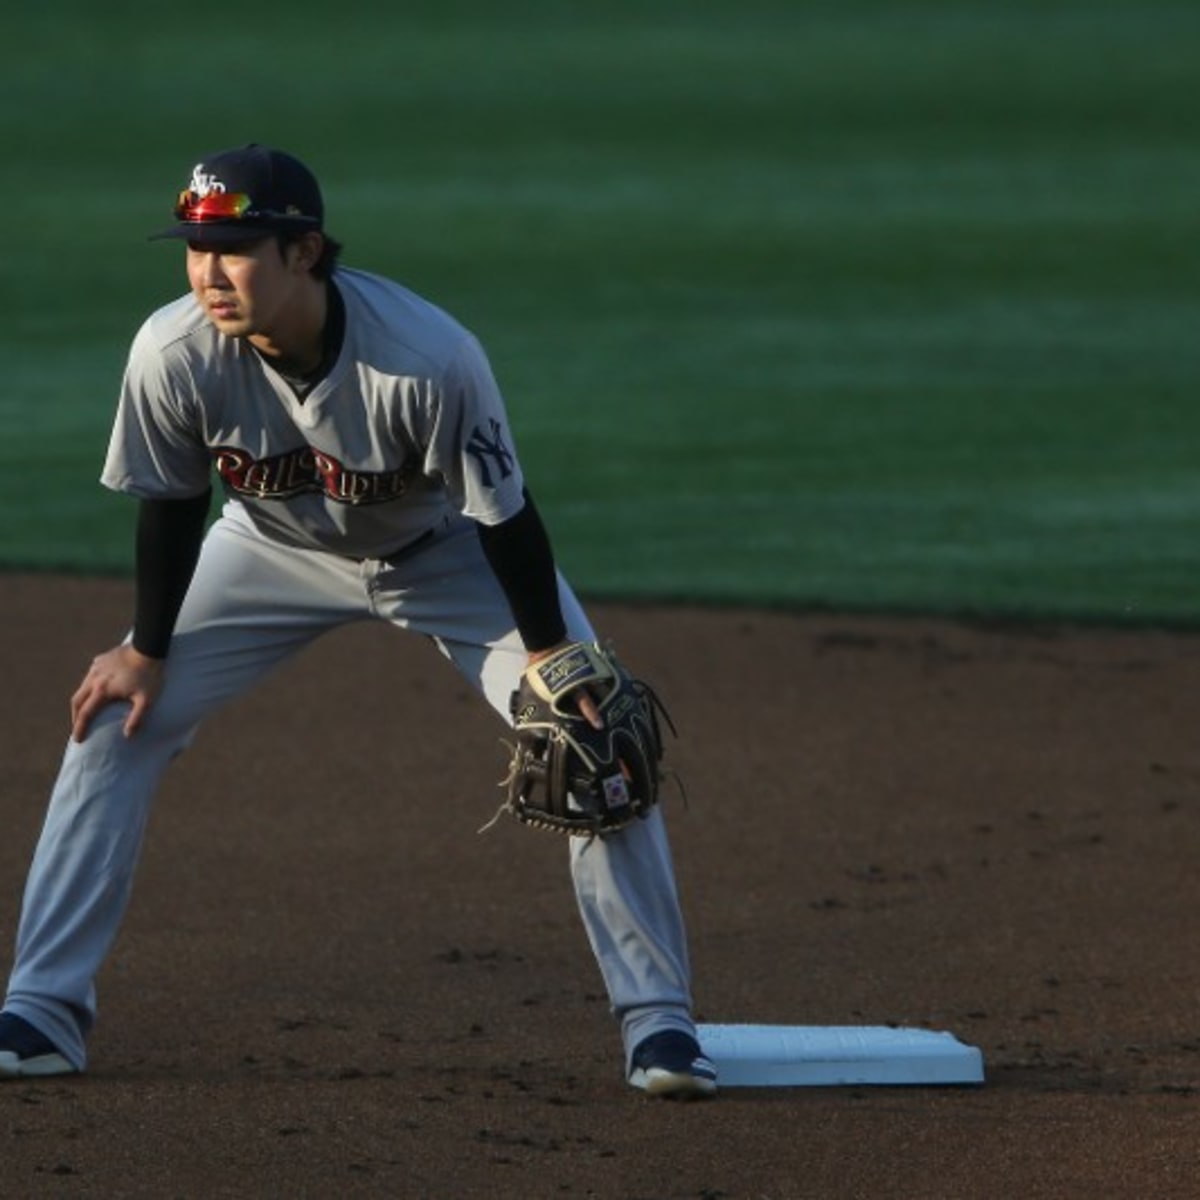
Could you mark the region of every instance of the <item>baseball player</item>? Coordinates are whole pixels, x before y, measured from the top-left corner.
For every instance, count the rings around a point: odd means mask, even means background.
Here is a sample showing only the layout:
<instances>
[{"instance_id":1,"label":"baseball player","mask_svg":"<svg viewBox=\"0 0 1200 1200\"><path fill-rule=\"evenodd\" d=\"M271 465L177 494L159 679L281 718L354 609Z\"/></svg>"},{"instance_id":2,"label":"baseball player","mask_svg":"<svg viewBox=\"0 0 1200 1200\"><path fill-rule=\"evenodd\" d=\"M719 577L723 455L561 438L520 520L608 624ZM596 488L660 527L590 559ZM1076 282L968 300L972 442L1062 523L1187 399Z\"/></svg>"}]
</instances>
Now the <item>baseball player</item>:
<instances>
[{"instance_id":1,"label":"baseball player","mask_svg":"<svg viewBox=\"0 0 1200 1200\"><path fill-rule=\"evenodd\" d=\"M0 1020L0 1078L82 1072L96 1011L95 978L126 910L150 805L163 772L207 715L334 626L368 617L428 637L503 718L526 668L563 646L595 639L586 616L555 565L548 537L525 482L500 392L479 342L449 315L393 281L339 265L339 243L325 233L322 194L309 168L280 150L252 144L214 154L195 165L164 237L184 240L190 292L152 314L133 339L102 477L103 485L138 498L135 612L127 639L96 657L71 700L72 729L25 889L13 967ZM571 871L582 919L622 1033L626 1079L651 1094L686 1097L714 1094L717 1074L695 1038L685 937L661 811L656 807L617 833L569 839ZM222 512L205 533L214 474L224 493ZM603 720L585 693L576 705L594 726Z\"/></svg>"}]
</instances>

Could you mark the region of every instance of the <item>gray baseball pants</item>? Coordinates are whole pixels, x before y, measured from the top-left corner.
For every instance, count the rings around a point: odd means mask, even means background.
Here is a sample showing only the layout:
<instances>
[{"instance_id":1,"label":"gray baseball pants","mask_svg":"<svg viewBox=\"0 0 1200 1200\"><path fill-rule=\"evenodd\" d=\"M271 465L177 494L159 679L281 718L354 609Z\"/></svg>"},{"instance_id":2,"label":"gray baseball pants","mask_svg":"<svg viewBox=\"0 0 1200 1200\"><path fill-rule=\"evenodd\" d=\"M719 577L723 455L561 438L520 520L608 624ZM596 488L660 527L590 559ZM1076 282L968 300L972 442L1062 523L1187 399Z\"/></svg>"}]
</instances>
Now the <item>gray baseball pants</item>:
<instances>
[{"instance_id":1,"label":"gray baseball pants","mask_svg":"<svg viewBox=\"0 0 1200 1200\"><path fill-rule=\"evenodd\" d=\"M374 618L429 637L507 722L508 701L526 661L506 600L484 558L472 523L455 518L410 557L391 563L290 548L264 538L235 501L210 528L172 640L163 690L139 731L127 740L120 727L128 706L116 702L100 712L82 743L68 743L26 885L5 1009L33 1023L79 1070L86 1066L86 1036L96 1017L95 979L126 912L151 803L166 767L188 744L202 719L323 634L346 622ZM626 1058L644 1037L667 1027L693 1032L685 934L660 810L618 834L600 839L569 839L570 867L580 913L622 1032ZM582 640L595 636L574 594L560 577L561 601L571 638Z\"/></svg>"}]
</instances>

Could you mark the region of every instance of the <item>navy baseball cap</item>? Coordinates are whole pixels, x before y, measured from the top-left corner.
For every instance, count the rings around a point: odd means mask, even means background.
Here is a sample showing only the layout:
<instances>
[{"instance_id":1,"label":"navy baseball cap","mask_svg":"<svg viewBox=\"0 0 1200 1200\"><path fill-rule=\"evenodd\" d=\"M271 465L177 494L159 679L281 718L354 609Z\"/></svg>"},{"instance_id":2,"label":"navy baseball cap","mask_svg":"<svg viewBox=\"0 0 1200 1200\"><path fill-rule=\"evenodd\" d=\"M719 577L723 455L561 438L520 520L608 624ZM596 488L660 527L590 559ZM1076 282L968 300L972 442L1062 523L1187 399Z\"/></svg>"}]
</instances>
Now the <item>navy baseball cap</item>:
<instances>
[{"instance_id":1,"label":"navy baseball cap","mask_svg":"<svg viewBox=\"0 0 1200 1200\"><path fill-rule=\"evenodd\" d=\"M273 233L322 230L324 210L320 188L314 175L302 162L285 152L255 143L209 155L194 166L188 186L179 194L174 213L178 224L151 236L151 240L163 238L179 238L200 243L229 243L255 241Z\"/></svg>"}]
</instances>

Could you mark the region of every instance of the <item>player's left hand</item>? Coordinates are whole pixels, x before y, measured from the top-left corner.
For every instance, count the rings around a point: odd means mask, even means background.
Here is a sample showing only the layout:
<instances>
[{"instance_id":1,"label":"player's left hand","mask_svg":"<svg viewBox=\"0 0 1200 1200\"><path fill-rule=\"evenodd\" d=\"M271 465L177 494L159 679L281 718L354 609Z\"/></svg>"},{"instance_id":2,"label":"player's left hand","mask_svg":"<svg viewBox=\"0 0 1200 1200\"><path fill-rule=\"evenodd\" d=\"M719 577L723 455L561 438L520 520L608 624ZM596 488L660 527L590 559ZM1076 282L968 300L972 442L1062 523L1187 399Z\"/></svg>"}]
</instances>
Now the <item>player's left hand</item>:
<instances>
[{"instance_id":1,"label":"player's left hand","mask_svg":"<svg viewBox=\"0 0 1200 1200\"><path fill-rule=\"evenodd\" d=\"M89 725L99 711L110 702L124 700L130 702L130 711L123 724L123 732L128 738L137 731L162 688L164 660L150 658L126 643L109 650L96 657L79 687L71 698L70 707L73 739L81 743L86 736Z\"/></svg>"},{"instance_id":2,"label":"player's left hand","mask_svg":"<svg viewBox=\"0 0 1200 1200\"><path fill-rule=\"evenodd\" d=\"M514 734L508 774L502 784L506 797L501 809L530 825L585 838L613 832L646 815L657 802L661 773L662 743L657 715L667 716L659 700L647 683L633 678L606 645L579 642L537 657L521 678L510 702Z\"/></svg>"},{"instance_id":3,"label":"player's left hand","mask_svg":"<svg viewBox=\"0 0 1200 1200\"><path fill-rule=\"evenodd\" d=\"M583 687L577 690L573 698L581 714L595 730L604 729L604 720L600 713L597 700L587 688ZM567 640L543 650L528 652L528 665L532 666L538 662L550 657L573 644Z\"/></svg>"}]
</instances>

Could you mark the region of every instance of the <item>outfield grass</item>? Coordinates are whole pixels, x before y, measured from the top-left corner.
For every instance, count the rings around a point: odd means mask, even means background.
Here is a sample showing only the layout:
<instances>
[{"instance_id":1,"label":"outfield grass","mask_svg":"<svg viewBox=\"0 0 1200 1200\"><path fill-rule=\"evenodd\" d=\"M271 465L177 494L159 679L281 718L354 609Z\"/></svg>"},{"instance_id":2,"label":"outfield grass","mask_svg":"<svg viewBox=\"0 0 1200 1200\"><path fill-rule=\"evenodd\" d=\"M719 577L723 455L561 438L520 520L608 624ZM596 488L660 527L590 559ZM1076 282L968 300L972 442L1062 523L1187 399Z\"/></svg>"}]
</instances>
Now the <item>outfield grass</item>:
<instances>
[{"instance_id":1,"label":"outfield grass","mask_svg":"<svg viewBox=\"0 0 1200 1200\"><path fill-rule=\"evenodd\" d=\"M572 5L513 1L508 4L360 4L312 17L270 1L208 33L192 12L139 5L52 4L11 18L4 144L18 148L5 206L20 228L0 261L5 387L0 455L0 564L127 570L130 505L95 486L126 343L143 314L182 288L178 248L144 243L200 152L251 139L278 142L310 160L325 180L332 229L348 243L347 261L393 274L450 308L484 337L509 400L525 464L570 575L590 595L1182 622L1197 618L1200 504L1195 472L1200 165L1191 124L1200 69L1200 9L1185 3L866 3L616 4L576 17Z\"/></svg>"}]
</instances>

